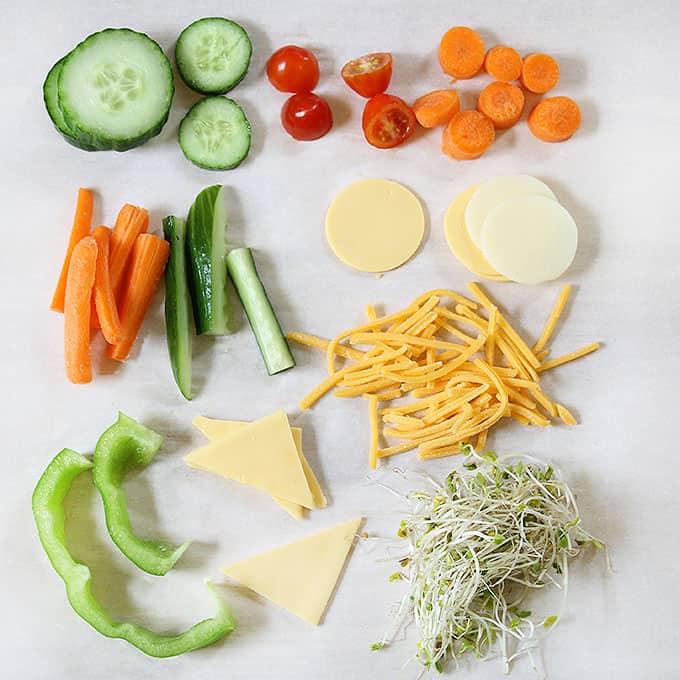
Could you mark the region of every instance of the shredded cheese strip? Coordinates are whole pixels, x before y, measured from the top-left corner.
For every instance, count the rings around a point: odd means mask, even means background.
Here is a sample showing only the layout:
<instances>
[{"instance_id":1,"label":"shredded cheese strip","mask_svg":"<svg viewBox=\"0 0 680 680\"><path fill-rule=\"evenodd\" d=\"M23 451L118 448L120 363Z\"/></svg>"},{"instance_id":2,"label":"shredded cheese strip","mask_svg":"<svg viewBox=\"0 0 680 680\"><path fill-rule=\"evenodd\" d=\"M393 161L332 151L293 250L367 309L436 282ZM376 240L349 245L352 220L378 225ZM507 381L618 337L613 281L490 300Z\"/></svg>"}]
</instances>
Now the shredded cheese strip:
<instances>
[{"instance_id":1,"label":"shredded cheese strip","mask_svg":"<svg viewBox=\"0 0 680 680\"><path fill-rule=\"evenodd\" d=\"M537 353L544 348L550 338L559 319L567 303L571 290L571 285L566 284L562 289L558 298L552 310L541 335L539 339L535 344L532 352Z\"/></svg>"},{"instance_id":2,"label":"shredded cheese strip","mask_svg":"<svg viewBox=\"0 0 680 680\"><path fill-rule=\"evenodd\" d=\"M539 367L538 371L542 372L570 362L596 351L600 348L600 343L596 342L567 354L544 363Z\"/></svg>"},{"instance_id":3,"label":"shredded cheese strip","mask_svg":"<svg viewBox=\"0 0 680 680\"><path fill-rule=\"evenodd\" d=\"M369 464L371 469L375 469L377 464L378 450L379 446L379 427L377 411L378 411L378 402L377 397L371 395L368 399L369 421L371 434L369 452Z\"/></svg>"},{"instance_id":4,"label":"shredded cheese strip","mask_svg":"<svg viewBox=\"0 0 680 680\"><path fill-rule=\"evenodd\" d=\"M421 459L434 459L459 453L461 443L475 441L478 452L485 448L489 430L503 418L510 418L526 426L548 426L554 417L569 425L577 423L575 417L563 406L552 400L540 387L540 373L583 356L599 348L598 342L551 361L544 361L549 351L545 346L552 336L565 307L570 288L564 287L537 342L532 349L482 289L474 283L468 287L480 304L446 289L427 291L402 310L379 318L371 304L366 307L367 322L343 332L330 341L302 333L291 333L289 339L327 352L329 376L308 394L299 405L305 410L331 390L338 397L368 396L370 432L369 463L374 468L379 459L415 450ZM338 355L347 362L338 370L334 363ZM390 403L398 398L404 403Z\"/></svg>"}]
</instances>

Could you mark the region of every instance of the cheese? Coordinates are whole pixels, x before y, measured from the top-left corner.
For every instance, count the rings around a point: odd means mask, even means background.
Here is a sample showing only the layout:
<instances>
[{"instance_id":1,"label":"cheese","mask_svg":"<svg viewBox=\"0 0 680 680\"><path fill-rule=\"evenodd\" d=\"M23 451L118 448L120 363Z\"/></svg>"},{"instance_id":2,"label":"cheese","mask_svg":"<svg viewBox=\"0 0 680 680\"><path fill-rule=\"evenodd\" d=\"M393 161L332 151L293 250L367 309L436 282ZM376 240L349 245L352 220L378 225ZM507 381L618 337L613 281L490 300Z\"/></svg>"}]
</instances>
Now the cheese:
<instances>
[{"instance_id":1,"label":"cheese","mask_svg":"<svg viewBox=\"0 0 680 680\"><path fill-rule=\"evenodd\" d=\"M481 236L481 250L495 269L508 278L519 283L535 284L556 279L563 274L573 261L577 245L577 226L567 210L553 199L541 195L520 194L506 200L491 210L484 221Z\"/></svg>"},{"instance_id":2,"label":"cheese","mask_svg":"<svg viewBox=\"0 0 680 680\"><path fill-rule=\"evenodd\" d=\"M327 501L315 476L302 450L302 429L297 427L290 427L293 438L303 471L314 501L315 508L321 508L326 507ZM199 416L194 419L193 423L205 436L214 441L230 434L236 430L248 425L249 422L214 419ZM290 502L274 496L274 500L291 514L298 519L302 517L302 506Z\"/></svg>"},{"instance_id":3,"label":"cheese","mask_svg":"<svg viewBox=\"0 0 680 680\"><path fill-rule=\"evenodd\" d=\"M224 573L312 625L318 625L328 604L362 520L358 518L311 535L305 538L244 560L223 569Z\"/></svg>"},{"instance_id":4,"label":"cheese","mask_svg":"<svg viewBox=\"0 0 680 680\"><path fill-rule=\"evenodd\" d=\"M231 433L192 452L184 458L187 464L260 489L275 497L312 509L314 505L314 499L307 482L286 414L279 411L235 430Z\"/></svg>"},{"instance_id":5,"label":"cheese","mask_svg":"<svg viewBox=\"0 0 680 680\"><path fill-rule=\"evenodd\" d=\"M386 179L372 178L358 181L348 186L337 195L328 209L325 224L326 236L331 249L342 262L360 271L376 273L395 269L411 258L419 247L425 232L425 218L422 206L416 196L401 184Z\"/></svg>"},{"instance_id":6,"label":"cheese","mask_svg":"<svg viewBox=\"0 0 680 680\"><path fill-rule=\"evenodd\" d=\"M484 222L490 212L504 201L517 195L526 194L540 195L556 201L555 195L547 185L534 177L527 175L510 175L497 177L482 184L470 199L465 209L464 221L471 239L478 248L482 248L482 233Z\"/></svg>"},{"instance_id":7,"label":"cheese","mask_svg":"<svg viewBox=\"0 0 680 680\"><path fill-rule=\"evenodd\" d=\"M450 205L445 215L444 222L445 236L449 247L455 256L465 267L478 276L486 279L498 281L507 281L507 279L497 272L488 262L470 237L465 221L465 210L471 198L480 185L473 185L459 195Z\"/></svg>"}]
</instances>

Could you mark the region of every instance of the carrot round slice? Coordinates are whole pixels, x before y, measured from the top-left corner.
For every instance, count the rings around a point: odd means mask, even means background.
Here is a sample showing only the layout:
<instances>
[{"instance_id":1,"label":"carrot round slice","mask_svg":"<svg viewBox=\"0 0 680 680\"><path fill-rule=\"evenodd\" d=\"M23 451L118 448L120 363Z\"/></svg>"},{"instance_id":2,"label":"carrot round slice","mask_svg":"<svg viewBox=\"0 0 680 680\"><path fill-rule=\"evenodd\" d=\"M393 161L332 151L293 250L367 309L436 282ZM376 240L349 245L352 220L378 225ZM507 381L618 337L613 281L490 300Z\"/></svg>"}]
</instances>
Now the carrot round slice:
<instances>
[{"instance_id":1,"label":"carrot round slice","mask_svg":"<svg viewBox=\"0 0 680 680\"><path fill-rule=\"evenodd\" d=\"M442 140L442 151L456 160L469 160L481 156L491 145L495 138L495 131L493 122L485 115L477 111L460 111L453 117L444 130Z\"/></svg>"},{"instance_id":2,"label":"carrot round slice","mask_svg":"<svg viewBox=\"0 0 680 680\"><path fill-rule=\"evenodd\" d=\"M420 97L414 102L413 109L415 115L418 122L422 127L429 128L435 127L446 124L460 109L460 104L458 95L456 91L452 89L445 89L430 92Z\"/></svg>"},{"instance_id":3,"label":"carrot round slice","mask_svg":"<svg viewBox=\"0 0 680 680\"><path fill-rule=\"evenodd\" d=\"M541 94L546 93L557 85L560 77L560 71L559 66L555 59L546 54L542 54L534 53L527 56L523 60L520 78L520 82L525 89L531 92Z\"/></svg>"},{"instance_id":4,"label":"carrot round slice","mask_svg":"<svg viewBox=\"0 0 680 680\"><path fill-rule=\"evenodd\" d=\"M92 378L90 347L90 327L91 299L95 276L98 246L94 238L87 236L80 240L74 247L72 251L66 280L64 302L64 353L66 373L70 382L78 384L90 382Z\"/></svg>"},{"instance_id":5,"label":"carrot round slice","mask_svg":"<svg viewBox=\"0 0 680 680\"><path fill-rule=\"evenodd\" d=\"M531 131L537 138L547 142L559 142L567 140L579 129L581 122L581 113L579 107L571 98L564 96L559 96L546 99L538 103L530 113L528 119L528 124Z\"/></svg>"},{"instance_id":6,"label":"carrot round slice","mask_svg":"<svg viewBox=\"0 0 680 680\"><path fill-rule=\"evenodd\" d=\"M525 96L520 88L509 83L495 81L484 88L480 94L477 104L477 109L491 120L497 129L506 129L511 127L520 120L525 102Z\"/></svg>"},{"instance_id":7,"label":"carrot round slice","mask_svg":"<svg viewBox=\"0 0 680 680\"><path fill-rule=\"evenodd\" d=\"M485 48L481 36L475 31L467 27L460 26L449 29L442 37L439 48L439 61L444 72L458 79L469 79L476 75L482 67L485 55Z\"/></svg>"},{"instance_id":8,"label":"carrot round slice","mask_svg":"<svg viewBox=\"0 0 680 680\"><path fill-rule=\"evenodd\" d=\"M506 46L496 46L487 52L484 62L484 68L488 74L496 80L503 82L511 82L519 79L522 68L522 59L519 53L513 48Z\"/></svg>"}]
</instances>

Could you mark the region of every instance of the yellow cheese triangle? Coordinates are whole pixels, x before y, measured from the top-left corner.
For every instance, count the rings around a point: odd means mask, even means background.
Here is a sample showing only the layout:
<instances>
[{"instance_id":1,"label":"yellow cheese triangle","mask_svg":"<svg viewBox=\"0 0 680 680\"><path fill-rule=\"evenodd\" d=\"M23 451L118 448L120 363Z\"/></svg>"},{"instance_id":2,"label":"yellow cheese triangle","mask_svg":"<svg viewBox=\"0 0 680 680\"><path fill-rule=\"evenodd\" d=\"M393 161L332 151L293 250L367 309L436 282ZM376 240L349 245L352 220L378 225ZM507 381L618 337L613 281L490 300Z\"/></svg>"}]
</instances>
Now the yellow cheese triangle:
<instances>
[{"instance_id":1,"label":"yellow cheese triangle","mask_svg":"<svg viewBox=\"0 0 680 680\"><path fill-rule=\"evenodd\" d=\"M244 585L313 625L318 625L331 597L354 539L363 518L357 518L311 535L298 541L274 549L224 568L224 572Z\"/></svg>"},{"instance_id":2,"label":"yellow cheese triangle","mask_svg":"<svg viewBox=\"0 0 680 680\"><path fill-rule=\"evenodd\" d=\"M307 482L313 497L315 508L326 508L327 501L317 480L302 450L302 432L301 428L291 426L290 428ZM247 422L207 418L202 416L197 416L193 421L194 426L202 432L206 437L212 441L219 439L248 424ZM274 498L277 502L293 516L299 519L303 516L300 508L298 516L294 505L280 498Z\"/></svg>"},{"instance_id":3,"label":"yellow cheese triangle","mask_svg":"<svg viewBox=\"0 0 680 680\"><path fill-rule=\"evenodd\" d=\"M193 451L184 458L187 464L260 489L271 495L308 508L314 507L314 500L308 485L286 415L280 411L236 429L229 434Z\"/></svg>"}]
</instances>

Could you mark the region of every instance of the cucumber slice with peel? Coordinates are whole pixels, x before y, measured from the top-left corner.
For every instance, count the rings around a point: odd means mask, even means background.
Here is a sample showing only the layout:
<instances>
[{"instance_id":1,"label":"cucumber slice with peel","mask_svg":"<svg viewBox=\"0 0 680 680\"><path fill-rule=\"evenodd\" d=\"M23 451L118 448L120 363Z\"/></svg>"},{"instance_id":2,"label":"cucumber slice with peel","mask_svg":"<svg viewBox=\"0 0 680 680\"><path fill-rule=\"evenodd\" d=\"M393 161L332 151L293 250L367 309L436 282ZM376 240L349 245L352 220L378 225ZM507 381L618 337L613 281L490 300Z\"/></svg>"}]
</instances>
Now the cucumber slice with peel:
<instances>
[{"instance_id":1,"label":"cucumber slice with peel","mask_svg":"<svg viewBox=\"0 0 680 680\"><path fill-rule=\"evenodd\" d=\"M146 35L126 28L116 29L110 28L91 35L78 45L65 59L58 77L58 104L66 124L80 143L97 147L124 151L140 145L159 133L167 120L174 92L172 69L169 61L158 44Z\"/></svg>"},{"instance_id":2,"label":"cucumber slice with peel","mask_svg":"<svg viewBox=\"0 0 680 680\"><path fill-rule=\"evenodd\" d=\"M206 188L198 194L188 213L186 241L191 298L193 305L195 326L197 334L213 335L226 335L229 331L229 309L226 291L227 269L226 262L227 246L226 239L227 217L224 196L224 188L218 184Z\"/></svg>"},{"instance_id":3,"label":"cucumber slice with peel","mask_svg":"<svg viewBox=\"0 0 680 680\"><path fill-rule=\"evenodd\" d=\"M238 166L248 155L251 142L251 131L249 122L242 108L233 100L220 96L204 98L192 107L181 122L179 128L179 143L186 158L199 167L211 170L227 170Z\"/></svg>"},{"instance_id":4,"label":"cucumber slice with peel","mask_svg":"<svg viewBox=\"0 0 680 680\"><path fill-rule=\"evenodd\" d=\"M246 31L238 24L228 19L216 17L209 17L195 21L184 29L177 40L175 51L175 58L179 72L183 80L191 89L204 94L223 94L234 88L244 77L249 66L252 53L252 44Z\"/></svg>"},{"instance_id":5,"label":"cucumber slice with peel","mask_svg":"<svg viewBox=\"0 0 680 680\"><path fill-rule=\"evenodd\" d=\"M47 75L43 85L43 98L47 112L54 126L64 139L72 145L83 150L90 151L98 150L95 146L80 142L66 122L58 103L58 80L65 58L65 57L54 64Z\"/></svg>"}]
</instances>

